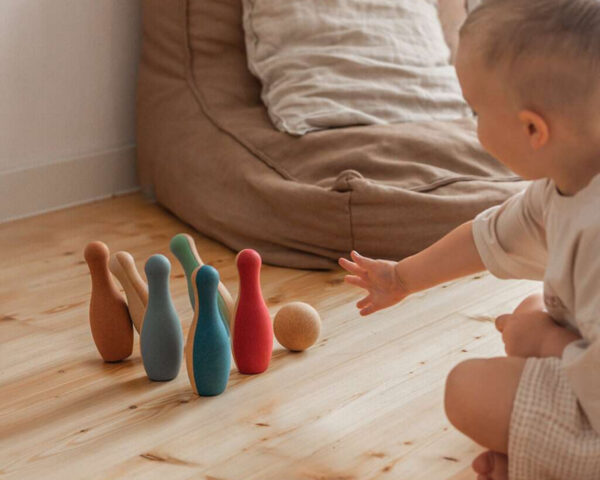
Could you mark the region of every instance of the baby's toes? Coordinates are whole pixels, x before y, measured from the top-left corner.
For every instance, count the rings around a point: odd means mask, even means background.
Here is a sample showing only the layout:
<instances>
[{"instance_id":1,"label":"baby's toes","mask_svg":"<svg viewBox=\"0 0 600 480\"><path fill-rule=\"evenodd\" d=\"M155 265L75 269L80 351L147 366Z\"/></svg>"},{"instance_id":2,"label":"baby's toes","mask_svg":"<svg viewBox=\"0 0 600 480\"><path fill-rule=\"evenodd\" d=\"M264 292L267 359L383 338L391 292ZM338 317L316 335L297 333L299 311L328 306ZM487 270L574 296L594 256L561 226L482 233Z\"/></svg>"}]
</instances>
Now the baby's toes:
<instances>
[{"instance_id":1,"label":"baby's toes","mask_svg":"<svg viewBox=\"0 0 600 480\"><path fill-rule=\"evenodd\" d=\"M477 473L481 475L485 475L493 471L494 460L493 456L493 452L487 451L482 453L473 460L472 465L473 470Z\"/></svg>"},{"instance_id":2,"label":"baby's toes","mask_svg":"<svg viewBox=\"0 0 600 480\"><path fill-rule=\"evenodd\" d=\"M478 475L477 480L508 480L508 461L507 456L496 452L487 451L475 458L472 464L472 468Z\"/></svg>"}]
</instances>

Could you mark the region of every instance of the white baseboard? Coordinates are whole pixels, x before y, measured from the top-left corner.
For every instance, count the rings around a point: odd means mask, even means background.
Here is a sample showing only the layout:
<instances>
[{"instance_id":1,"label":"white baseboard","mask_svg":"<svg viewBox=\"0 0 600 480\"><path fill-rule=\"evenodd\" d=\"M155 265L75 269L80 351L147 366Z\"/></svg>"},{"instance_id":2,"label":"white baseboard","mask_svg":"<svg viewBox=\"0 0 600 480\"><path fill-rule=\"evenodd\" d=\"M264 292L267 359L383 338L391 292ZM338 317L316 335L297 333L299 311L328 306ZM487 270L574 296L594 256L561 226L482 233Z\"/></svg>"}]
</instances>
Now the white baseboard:
<instances>
[{"instance_id":1,"label":"white baseboard","mask_svg":"<svg viewBox=\"0 0 600 480\"><path fill-rule=\"evenodd\" d=\"M128 146L119 149L51 164L19 170L0 173L0 223L67 207L137 190L139 189L135 165L135 146Z\"/></svg>"}]
</instances>

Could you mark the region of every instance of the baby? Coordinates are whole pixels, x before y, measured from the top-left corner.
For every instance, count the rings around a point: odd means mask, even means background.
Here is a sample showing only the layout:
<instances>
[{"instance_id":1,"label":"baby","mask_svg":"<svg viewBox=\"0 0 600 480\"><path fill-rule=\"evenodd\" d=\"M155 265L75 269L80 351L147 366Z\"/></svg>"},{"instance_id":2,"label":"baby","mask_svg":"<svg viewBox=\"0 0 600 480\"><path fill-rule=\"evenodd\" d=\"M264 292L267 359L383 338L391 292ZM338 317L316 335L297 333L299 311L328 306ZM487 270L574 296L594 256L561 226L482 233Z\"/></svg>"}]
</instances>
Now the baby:
<instances>
[{"instance_id":1,"label":"baby","mask_svg":"<svg viewBox=\"0 0 600 480\"><path fill-rule=\"evenodd\" d=\"M452 425L489 450L472 462L479 480L495 479L526 480L600 480L600 0L487 0L474 10L462 26L456 69L466 101L478 115L478 135L483 148L525 179L533 180L526 189L499 206L488 209L421 252L398 262L369 259L352 251L351 260L339 259L340 265L350 273L345 280L369 292L356 304L363 316L395 304L412 293L486 269L499 278L543 279L543 293L525 298L513 313L496 318L496 328L501 332L508 357L466 360L454 367L446 381L445 409Z\"/></svg>"}]
</instances>

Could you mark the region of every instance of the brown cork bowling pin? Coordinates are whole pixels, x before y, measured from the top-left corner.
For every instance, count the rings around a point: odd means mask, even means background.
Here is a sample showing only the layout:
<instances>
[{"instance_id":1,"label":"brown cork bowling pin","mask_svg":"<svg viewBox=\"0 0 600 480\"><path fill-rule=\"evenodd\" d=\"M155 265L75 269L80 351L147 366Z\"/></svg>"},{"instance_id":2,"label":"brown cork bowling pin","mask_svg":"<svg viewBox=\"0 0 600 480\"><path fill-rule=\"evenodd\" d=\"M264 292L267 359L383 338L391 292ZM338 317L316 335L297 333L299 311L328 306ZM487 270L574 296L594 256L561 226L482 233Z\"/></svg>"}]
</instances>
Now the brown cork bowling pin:
<instances>
[{"instance_id":1,"label":"brown cork bowling pin","mask_svg":"<svg viewBox=\"0 0 600 480\"><path fill-rule=\"evenodd\" d=\"M240 373L247 374L254 374L263 372L268 368L272 354L273 342L273 325L269 312L262 295L260 284L260 270L262 262L260 255L255 250L248 249L240 251L236 258L236 263L240 277L238 299L236 304L232 332L233 353L236 364Z\"/></svg>"},{"instance_id":2,"label":"brown cork bowling pin","mask_svg":"<svg viewBox=\"0 0 600 480\"><path fill-rule=\"evenodd\" d=\"M84 256L89 268L92 279L92 290L90 303L89 316L91 330L94 341L101 356L107 362L114 362L122 360L131 355L133 347L133 331L131 319L127 305L114 282L108 269L109 257L109 249L104 243L97 241L88 244L84 251Z\"/></svg>"}]
</instances>

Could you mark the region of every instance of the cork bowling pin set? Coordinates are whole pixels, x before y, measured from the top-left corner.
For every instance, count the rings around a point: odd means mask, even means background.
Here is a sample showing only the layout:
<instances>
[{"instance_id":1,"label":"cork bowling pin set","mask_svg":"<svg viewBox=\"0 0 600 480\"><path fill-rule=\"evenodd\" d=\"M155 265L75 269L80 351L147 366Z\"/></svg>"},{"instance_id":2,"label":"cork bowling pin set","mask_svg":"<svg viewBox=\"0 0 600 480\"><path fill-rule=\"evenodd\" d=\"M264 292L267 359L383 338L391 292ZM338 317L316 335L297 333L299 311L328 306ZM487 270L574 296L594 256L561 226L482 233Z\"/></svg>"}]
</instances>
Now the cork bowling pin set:
<instances>
[{"instance_id":1,"label":"cork bowling pin set","mask_svg":"<svg viewBox=\"0 0 600 480\"><path fill-rule=\"evenodd\" d=\"M169 381L177 376L184 358L192 390L199 396L212 396L221 394L226 388L230 373L232 355L239 372L243 374L258 374L267 370L272 356L274 333L273 322L261 292L260 280L261 258L256 250L248 249L240 251L235 260L239 276L238 298L234 305L231 294L220 280L217 270L203 262L190 235L178 234L170 241L170 250L180 263L185 273L193 318L185 342L182 326L172 301L169 288L170 262L165 256L157 254L150 257L145 265L147 284L138 272L133 257L127 252L117 252L111 256L108 248L103 242L90 242L83 253L93 279L89 318L93 339L102 358L107 362L121 361L131 355L133 347L133 329L140 334L140 349L144 368L149 379L156 381ZM301 335L303 340L301 349L297 339L290 350L301 350L309 347L318 337L320 318L315 310L306 304L307 309L295 309L293 316L283 307L276 317L276 333L283 330L290 338ZM127 301L123 298L111 276L111 272L122 285ZM306 341L306 327L309 323L316 333ZM312 310L312 319L303 314Z\"/></svg>"}]
</instances>

